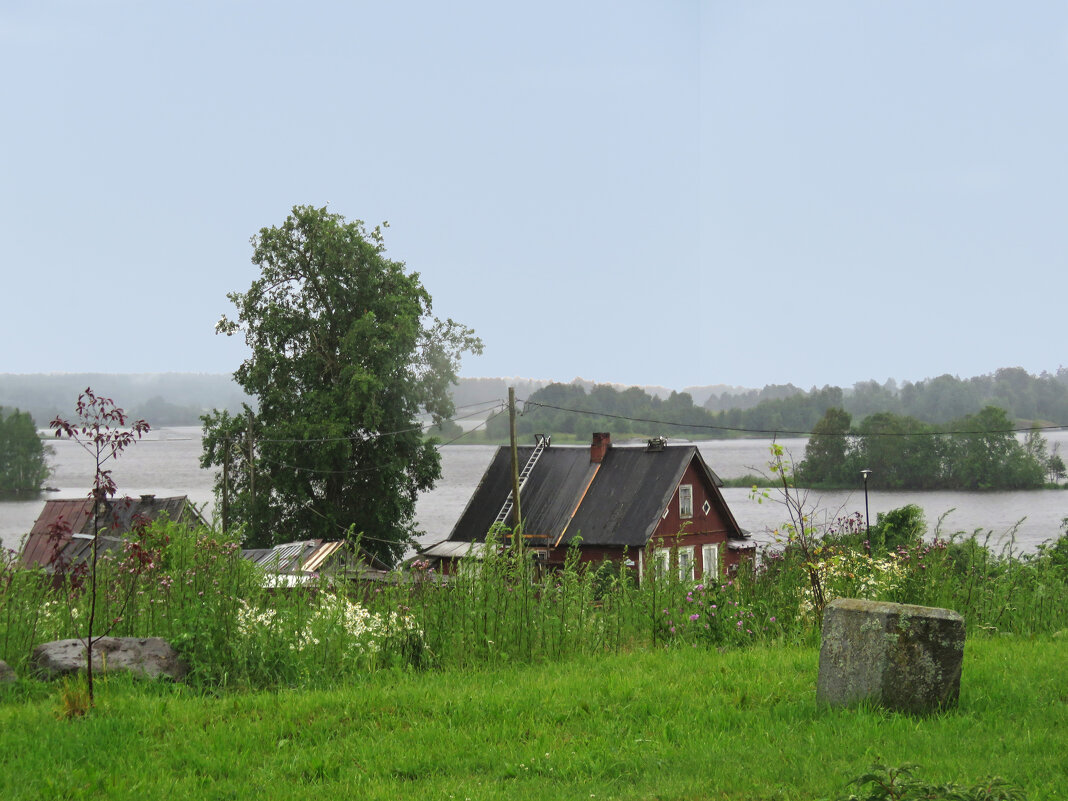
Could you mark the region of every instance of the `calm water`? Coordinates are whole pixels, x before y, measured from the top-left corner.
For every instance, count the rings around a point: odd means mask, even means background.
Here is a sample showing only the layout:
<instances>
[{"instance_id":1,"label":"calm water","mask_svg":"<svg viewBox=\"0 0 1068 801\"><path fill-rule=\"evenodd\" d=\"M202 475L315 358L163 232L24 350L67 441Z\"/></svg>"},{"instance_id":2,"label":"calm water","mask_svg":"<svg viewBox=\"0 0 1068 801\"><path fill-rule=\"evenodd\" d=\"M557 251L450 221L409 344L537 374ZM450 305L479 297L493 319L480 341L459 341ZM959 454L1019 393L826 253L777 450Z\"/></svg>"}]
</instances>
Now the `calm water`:
<instances>
[{"instance_id":1,"label":"calm water","mask_svg":"<svg viewBox=\"0 0 1068 801\"><path fill-rule=\"evenodd\" d=\"M1061 520L1068 515L1068 491L1049 490L982 493L942 492L881 492L875 475L868 486L871 520L879 513L914 502L925 509L931 528L944 513L942 532L989 530L994 540L1001 542L1014 527L1017 546L1026 551L1058 535ZM121 491L132 496L150 492L159 496L188 495L211 516L213 474L199 468L200 429L188 428L159 429L132 447L112 467ZM425 544L445 538L462 512L495 451L495 446L453 445L442 449L444 475L437 488L419 498L417 512ZM768 457L769 440L717 440L698 443L706 462L726 479L764 470ZM91 456L69 441L54 441L54 473L48 484L61 489L47 498L83 497L89 490L93 469ZM774 497L759 504L750 498L749 490L728 488L722 491L739 524L762 542L771 541L773 532L786 518L784 506ZM44 500L0 502L0 540L4 547L16 548L41 511ZM814 510L818 522L864 510L864 496L858 479L857 491L809 493L806 506ZM805 439L779 440L798 461L804 454ZM1054 432L1047 437L1050 443L1061 442L1062 452L1068 453L1068 432Z\"/></svg>"}]
</instances>

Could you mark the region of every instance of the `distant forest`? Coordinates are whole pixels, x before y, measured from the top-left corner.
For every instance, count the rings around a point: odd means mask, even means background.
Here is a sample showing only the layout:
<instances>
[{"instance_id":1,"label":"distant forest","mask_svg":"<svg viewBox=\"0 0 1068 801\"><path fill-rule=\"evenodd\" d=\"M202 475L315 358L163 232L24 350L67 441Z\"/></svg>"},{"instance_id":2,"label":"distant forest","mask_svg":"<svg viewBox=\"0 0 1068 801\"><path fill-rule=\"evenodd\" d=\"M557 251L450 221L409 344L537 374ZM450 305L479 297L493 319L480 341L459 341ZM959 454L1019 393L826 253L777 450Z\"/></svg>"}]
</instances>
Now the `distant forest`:
<instances>
[{"instance_id":1,"label":"distant forest","mask_svg":"<svg viewBox=\"0 0 1068 801\"><path fill-rule=\"evenodd\" d=\"M567 433L583 439L597 429L620 434L655 434L708 437L745 435L734 428L761 433L810 432L830 408L843 408L857 424L871 414L891 413L938 425L996 406L1021 423L1068 424L1068 367L1055 372L1032 375L1021 368L1002 368L991 374L963 379L948 375L916 382L861 382L848 389L828 386L804 390L792 385L769 385L760 390L717 385L689 388L681 393L657 386L627 388L577 379L567 384L541 380L498 378L462 378L453 393L459 416L470 413L471 405L506 398L508 386L516 386L517 396L528 402L518 425L521 433ZM30 413L39 428L58 415L71 416L78 394L87 387L112 398L132 416L145 419L154 427L200 424L200 416L215 408L238 412L248 399L228 374L161 373L157 374L0 374L0 405ZM506 421L499 417L489 425L490 437L506 436Z\"/></svg>"},{"instance_id":2,"label":"distant forest","mask_svg":"<svg viewBox=\"0 0 1068 801\"><path fill-rule=\"evenodd\" d=\"M79 394L90 387L99 395L111 398L134 419L145 419L153 427L200 425L200 416L215 407L237 413L248 399L229 374L159 373L155 374L0 374L0 405L29 412L38 428L45 428L55 416L72 417Z\"/></svg>"},{"instance_id":3,"label":"distant forest","mask_svg":"<svg viewBox=\"0 0 1068 801\"><path fill-rule=\"evenodd\" d=\"M549 433L573 434L581 440L594 431L641 435L654 434L711 438L811 432L830 408L844 409L857 422L873 414L890 413L937 425L978 413L988 406L1003 409L1011 419L1023 424L1068 424L1068 369L1062 367L1054 374L1031 375L1021 368L1001 368L992 374L965 379L947 375L899 386L894 382L861 382L848 389L827 386L806 391L787 385L769 385L762 390L743 393L740 405L718 410L725 402L723 394L710 396L703 406L697 406L690 394L673 392L666 398L655 397L637 387L621 391L601 384L589 390L577 384L551 384L530 394L517 426L520 434ZM507 422L499 417L488 425L490 437L505 436Z\"/></svg>"}]
</instances>

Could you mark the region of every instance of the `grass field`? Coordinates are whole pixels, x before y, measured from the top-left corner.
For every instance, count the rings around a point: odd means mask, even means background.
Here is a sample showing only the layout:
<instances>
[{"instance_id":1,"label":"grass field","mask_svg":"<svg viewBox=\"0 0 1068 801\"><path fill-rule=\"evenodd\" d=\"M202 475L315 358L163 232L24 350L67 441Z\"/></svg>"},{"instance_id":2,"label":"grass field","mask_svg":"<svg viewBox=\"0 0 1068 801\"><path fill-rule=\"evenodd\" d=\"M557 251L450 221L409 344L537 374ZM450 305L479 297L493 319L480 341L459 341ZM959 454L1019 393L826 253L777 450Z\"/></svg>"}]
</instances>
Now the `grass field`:
<instances>
[{"instance_id":1,"label":"grass field","mask_svg":"<svg viewBox=\"0 0 1068 801\"><path fill-rule=\"evenodd\" d=\"M292 798L429 799L818 799L843 797L849 781L878 761L891 765L919 763L923 779L971 784L995 773L1022 788L1031 800L1068 798L1068 638L979 638L968 641L959 709L920 719L872 709L832 710L815 706L818 653L814 648L766 647L732 650L684 648L571 659L555 663L471 671L377 672L339 689L209 694L178 686L113 679L98 686L98 708L84 718L63 719L61 687L26 682L0 690L0 799L288 799Z\"/></svg>"}]
</instances>

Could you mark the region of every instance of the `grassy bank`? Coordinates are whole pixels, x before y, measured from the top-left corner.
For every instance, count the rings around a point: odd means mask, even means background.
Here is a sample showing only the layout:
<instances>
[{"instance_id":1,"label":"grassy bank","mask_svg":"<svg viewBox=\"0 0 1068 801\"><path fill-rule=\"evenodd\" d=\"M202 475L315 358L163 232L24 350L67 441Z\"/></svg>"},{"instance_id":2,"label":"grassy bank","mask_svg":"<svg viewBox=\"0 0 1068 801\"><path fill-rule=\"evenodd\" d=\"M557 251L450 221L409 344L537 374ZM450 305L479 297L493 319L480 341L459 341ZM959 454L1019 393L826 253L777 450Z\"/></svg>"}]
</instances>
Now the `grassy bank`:
<instances>
[{"instance_id":1,"label":"grassy bank","mask_svg":"<svg viewBox=\"0 0 1068 801\"><path fill-rule=\"evenodd\" d=\"M1068 780L1068 639L980 638L968 642L959 709L936 716L915 718L868 709L826 710L814 704L818 657L815 648L681 649L582 658L538 666L421 673L380 672L335 690L262 692L215 697L168 685L138 685L114 679L102 687L98 709L85 719L59 719L60 691L27 684L0 693L0 796L7 800L77 798L144 799L433 798L636 798L799 799L838 798L873 762L921 764L924 779L970 784L995 773L1021 787L1032 800L1063 798Z\"/></svg>"}]
</instances>

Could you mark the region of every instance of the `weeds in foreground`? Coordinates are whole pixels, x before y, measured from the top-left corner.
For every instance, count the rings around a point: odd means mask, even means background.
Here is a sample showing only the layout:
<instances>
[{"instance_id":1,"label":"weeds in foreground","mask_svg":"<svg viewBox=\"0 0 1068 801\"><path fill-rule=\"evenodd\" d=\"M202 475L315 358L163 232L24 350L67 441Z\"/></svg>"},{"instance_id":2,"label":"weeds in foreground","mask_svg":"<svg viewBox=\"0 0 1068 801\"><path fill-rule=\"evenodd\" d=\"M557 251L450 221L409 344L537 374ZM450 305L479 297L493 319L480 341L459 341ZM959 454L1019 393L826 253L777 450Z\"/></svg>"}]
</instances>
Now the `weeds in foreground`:
<instances>
[{"instance_id":1,"label":"weeds in foreground","mask_svg":"<svg viewBox=\"0 0 1068 801\"><path fill-rule=\"evenodd\" d=\"M192 530L162 519L145 528L134 540L100 555L97 617L117 636L160 636L173 642L190 664L192 684L208 687L333 686L379 669L469 668L554 661L582 656L668 648L732 648L764 643L814 644L819 638L819 619L810 589L816 575L825 602L841 596L952 608L963 614L970 637L994 632L1028 635L1057 632L1068 618L1068 548L1064 538L1027 556L993 549L976 535L903 540L893 536L879 539L896 547L882 551L859 539L856 526L843 525L810 542L807 552L788 543L765 551L755 565L744 565L736 574L692 578L671 559L661 575L640 576L624 563L586 563L574 548L561 570L544 570L528 553L491 537L480 559L463 559L447 578L420 561L374 583L349 573L305 577L306 585L280 588L255 564L241 558L238 543L207 529ZM0 657L22 674L35 644L84 632L89 611L84 590L69 578L22 567L11 554L0 560Z\"/></svg>"},{"instance_id":2,"label":"weeds in foreground","mask_svg":"<svg viewBox=\"0 0 1068 801\"><path fill-rule=\"evenodd\" d=\"M860 794L852 794L842 797L842 801L1022 801L1025 797L1021 789L1000 778L990 777L980 783L966 786L955 783L933 784L913 776L920 766L908 764L894 768L875 763L870 770L849 783L860 788Z\"/></svg>"},{"instance_id":3,"label":"weeds in foreground","mask_svg":"<svg viewBox=\"0 0 1068 801\"><path fill-rule=\"evenodd\" d=\"M59 706L56 715L62 719L71 719L85 716L94 704L89 691L88 681L83 674L65 677L59 691Z\"/></svg>"}]
</instances>

